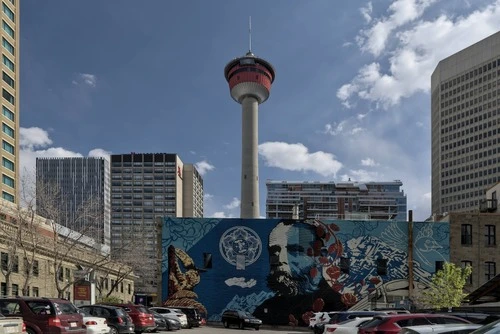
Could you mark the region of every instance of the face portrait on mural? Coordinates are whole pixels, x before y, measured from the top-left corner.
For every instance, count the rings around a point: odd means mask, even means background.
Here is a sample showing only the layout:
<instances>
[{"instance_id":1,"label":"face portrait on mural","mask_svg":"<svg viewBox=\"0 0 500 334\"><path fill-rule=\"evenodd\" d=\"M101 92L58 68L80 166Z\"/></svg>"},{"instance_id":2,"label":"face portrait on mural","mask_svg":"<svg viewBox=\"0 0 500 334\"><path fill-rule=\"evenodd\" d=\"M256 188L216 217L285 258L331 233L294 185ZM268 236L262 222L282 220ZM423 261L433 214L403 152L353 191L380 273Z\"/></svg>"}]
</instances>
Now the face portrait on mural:
<instances>
[{"instance_id":1,"label":"face portrait on mural","mask_svg":"<svg viewBox=\"0 0 500 334\"><path fill-rule=\"evenodd\" d=\"M268 286L279 295L294 296L308 294L316 291L321 280L321 274L316 274L320 270L320 266L317 260L315 249L321 248L323 242L316 236L316 227L306 224L297 224L281 222L270 232L268 248L270 259L270 272L267 279Z\"/></svg>"}]
</instances>

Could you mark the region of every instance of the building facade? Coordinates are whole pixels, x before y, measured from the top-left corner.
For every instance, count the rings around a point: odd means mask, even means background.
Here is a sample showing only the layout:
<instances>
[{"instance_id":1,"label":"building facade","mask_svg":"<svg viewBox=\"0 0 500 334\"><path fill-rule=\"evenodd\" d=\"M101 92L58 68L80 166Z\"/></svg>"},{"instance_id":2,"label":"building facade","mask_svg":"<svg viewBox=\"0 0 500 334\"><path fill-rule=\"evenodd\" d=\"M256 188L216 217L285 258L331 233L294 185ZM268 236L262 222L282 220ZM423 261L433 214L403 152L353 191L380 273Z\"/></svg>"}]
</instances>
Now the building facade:
<instances>
[{"instance_id":1,"label":"building facade","mask_svg":"<svg viewBox=\"0 0 500 334\"><path fill-rule=\"evenodd\" d=\"M124 251L127 247L125 243L132 237L137 240L142 241L141 254L135 254L143 260L142 271L137 272L136 289L138 293L152 296L153 303L157 298L161 279L159 264L159 231L157 221L157 217L203 217L203 180L193 165L184 165L181 159L176 154L158 153L131 153L111 155L111 242L112 250Z\"/></svg>"},{"instance_id":2,"label":"building facade","mask_svg":"<svg viewBox=\"0 0 500 334\"><path fill-rule=\"evenodd\" d=\"M359 310L389 307L411 307L410 299L418 300L421 293L430 283L431 277L449 258L449 225L445 222L423 222L346 220L228 219L204 218L167 218L163 220L162 246L163 302L170 306L184 305L196 307L205 313L208 321L221 321L221 313L228 308L251 312L266 324L279 325L304 325L312 312L344 310Z\"/></svg>"},{"instance_id":3,"label":"building facade","mask_svg":"<svg viewBox=\"0 0 500 334\"><path fill-rule=\"evenodd\" d=\"M36 158L37 199L37 214L46 217L52 217L45 211L57 209L59 218L57 223L76 231L94 238L104 245L104 249L109 252L110 242L110 223L111 219L110 204L110 171L108 158L98 157L74 157L70 158ZM47 195L47 191L60 195L65 200L55 201L50 200L50 205L44 205L45 201L43 197Z\"/></svg>"},{"instance_id":4,"label":"building facade","mask_svg":"<svg viewBox=\"0 0 500 334\"><path fill-rule=\"evenodd\" d=\"M406 221L407 199L402 189L402 182L398 180L390 182L317 182L305 182L275 181L269 180L265 182L267 187L266 210L266 218L272 218L293 219L295 209L295 218L308 219L345 219L368 220L393 220Z\"/></svg>"},{"instance_id":5,"label":"building facade","mask_svg":"<svg viewBox=\"0 0 500 334\"><path fill-rule=\"evenodd\" d=\"M450 212L460 212L473 211L479 207L479 202L484 199L486 190L499 181L500 143L498 126L500 122L499 102L500 56L500 31L439 62L432 75L431 83L432 163L432 215L440 215Z\"/></svg>"},{"instance_id":6,"label":"building facade","mask_svg":"<svg viewBox=\"0 0 500 334\"><path fill-rule=\"evenodd\" d=\"M20 99L19 94L20 36L20 17L19 13L20 7L20 0L4 0L2 3L2 13L1 11L2 25L1 33L2 41L2 79L1 83L2 95L2 131L0 136L2 141L2 148L0 155L2 160L2 164L0 168L2 175L2 180L0 187L2 198L14 203L18 203L19 183L19 103Z\"/></svg>"}]
</instances>

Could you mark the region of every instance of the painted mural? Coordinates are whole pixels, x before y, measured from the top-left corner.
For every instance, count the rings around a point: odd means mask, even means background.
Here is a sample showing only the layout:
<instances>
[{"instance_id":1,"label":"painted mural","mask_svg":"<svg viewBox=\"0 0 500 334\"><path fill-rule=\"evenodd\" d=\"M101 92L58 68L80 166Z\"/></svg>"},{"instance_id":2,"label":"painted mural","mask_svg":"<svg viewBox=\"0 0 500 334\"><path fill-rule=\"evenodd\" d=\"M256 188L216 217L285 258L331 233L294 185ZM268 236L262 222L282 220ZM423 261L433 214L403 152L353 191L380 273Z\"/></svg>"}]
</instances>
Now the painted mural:
<instances>
[{"instance_id":1,"label":"painted mural","mask_svg":"<svg viewBox=\"0 0 500 334\"><path fill-rule=\"evenodd\" d=\"M237 309L250 312L268 324L283 325L306 325L311 312L369 308L375 299L387 304L408 295L409 284L408 245L408 223L383 221L307 221L268 219L215 219L165 218L162 235L163 260L162 264L163 286L163 300L166 305L178 305L195 306L207 315L209 321L219 321L224 309ZM413 289L418 291L428 285L436 267L436 261L449 261L449 225L445 223L415 222L413 226Z\"/></svg>"}]
</instances>

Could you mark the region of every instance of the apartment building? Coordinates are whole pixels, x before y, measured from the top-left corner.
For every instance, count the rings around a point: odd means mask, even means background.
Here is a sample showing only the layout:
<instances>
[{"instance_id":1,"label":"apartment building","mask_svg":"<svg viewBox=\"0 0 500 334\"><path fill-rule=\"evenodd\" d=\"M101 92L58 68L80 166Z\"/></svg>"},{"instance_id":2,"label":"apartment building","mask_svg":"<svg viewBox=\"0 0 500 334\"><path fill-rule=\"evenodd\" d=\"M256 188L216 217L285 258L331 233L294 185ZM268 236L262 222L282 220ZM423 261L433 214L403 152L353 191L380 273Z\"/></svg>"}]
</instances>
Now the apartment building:
<instances>
[{"instance_id":1,"label":"apartment building","mask_svg":"<svg viewBox=\"0 0 500 334\"><path fill-rule=\"evenodd\" d=\"M316 218L323 219L366 220L394 220L407 221L407 199L402 189L402 182L398 180L390 182L311 182L277 181L269 180L265 182L267 187L266 210L266 218L299 219L312 219Z\"/></svg>"},{"instance_id":2,"label":"apartment building","mask_svg":"<svg viewBox=\"0 0 500 334\"><path fill-rule=\"evenodd\" d=\"M2 24L1 34L2 42L2 80L0 85L2 90L2 131L0 135L2 142L2 149L0 154L2 161L1 169L2 177L2 181L0 184L0 190L2 194L2 198L13 203L18 203L19 181L19 93L20 35L20 20L19 16L20 0L3 0L1 4L2 8L1 16Z\"/></svg>"},{"instance_id":3,"label":"apartment building","mask_svg":"<svg viewBox=\"0 0 500 334\"><path fill-rule=\"evenodd\" d=\"M485 196L485 191L500 180L500 142L499 135L500 113L498 109L500 104L500 31L440 61L431 77L432 167L432 215L441 215L451 212L468 212L476 210Z\"/></svg>"},{"instance_id":4,"label":"apartment building","mask_svg":"<svg viewBox=\"0 0 500 334\"><path fill-rule=\"evenodd\" d=\"M117 154L111 155L111 243L112 249L124 250L131 237L141 242L142 247L140 255L129 254L132 256L141 256L144 265L141 271L137 272L136 289L138 293L144 294L152 297L153 302L158 302L157 298L161 298L161 269L159 260L161 256L161 249L160 234L162 217L203 217L203 180L193 165L184 164L178 155L163 153L132 153L128 154Z\"/></svg>"},{"instance_id":5,"label":"apartment building","mask_svg":"<svg viewBox=\"0 0 500 334\"><path fill-rule=\"evenodd\" d=\"M104 245L103 250L109 252L110 244L111 219L110 204L110 169L108 159L101 157L73 157L69 158L36 158L37 200L37 214L49 218L54 218L54 208L56 211L57 223L75 231L96 239L100 243ZM47 203L46 195L59 197L64 200L56 201L54 197Z\"/></svg>"}]
</instances>

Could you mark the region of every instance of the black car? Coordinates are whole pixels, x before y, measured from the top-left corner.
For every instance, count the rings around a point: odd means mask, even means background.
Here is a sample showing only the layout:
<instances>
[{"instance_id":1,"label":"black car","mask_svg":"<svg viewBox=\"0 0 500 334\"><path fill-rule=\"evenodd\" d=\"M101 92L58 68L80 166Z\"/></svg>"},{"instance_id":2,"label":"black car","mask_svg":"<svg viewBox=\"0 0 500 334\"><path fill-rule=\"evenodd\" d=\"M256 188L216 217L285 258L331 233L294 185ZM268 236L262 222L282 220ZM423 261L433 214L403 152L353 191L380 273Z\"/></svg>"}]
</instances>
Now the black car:
<instances>
[{"instance_id":1,"label":"black car","mask_svg":"<svg viewBox=\"0 0 500 334\"><path fill-rule=\"evenodd\" d=\"M180 321L176 319L172 316L172 317L165 316L159 313L152 310L149 311L153 314L156 326L155 331L163 331L167 330L168 331L181 329L181 325Z\"/></svg>"},{"instance_id":2,"label":"black car","mask_svg":"<svg viewBox=\"0 0 500 334\"><path fill-rule=\"evenodd\" d=\"M224 327L228 328L232 325L238 326L238 328L242 329L246 327L254 328L258 331L263 322L259 319L258 319L251 314L247 312L238 310L225 310L222 315L222 322Z\"/></svg>"},{"instance_id":3,"label":"black car","mask_svg":"<svg viewBox=\"0 0 500 334\"><path fill-rule=\"evenodd\" d=\"M114 306L100 305L88 305L84 306L80 306L79 309L87 315L99 317L106 318L107 323L110 328L109 334L131 334L135 333L135 327L131 318L122 308Z\"/></svg>"}]
</instances>

